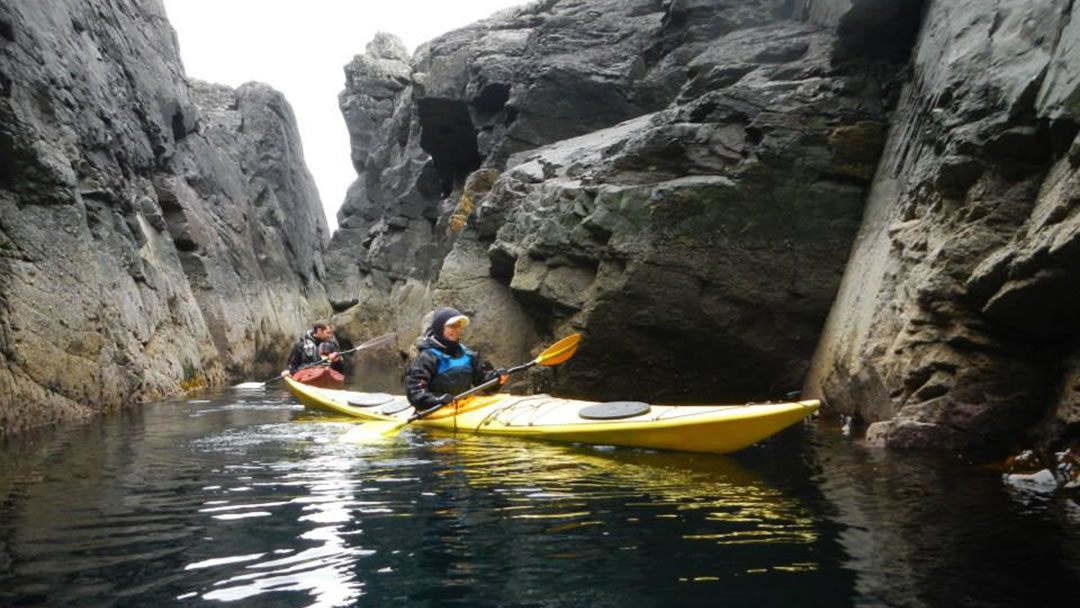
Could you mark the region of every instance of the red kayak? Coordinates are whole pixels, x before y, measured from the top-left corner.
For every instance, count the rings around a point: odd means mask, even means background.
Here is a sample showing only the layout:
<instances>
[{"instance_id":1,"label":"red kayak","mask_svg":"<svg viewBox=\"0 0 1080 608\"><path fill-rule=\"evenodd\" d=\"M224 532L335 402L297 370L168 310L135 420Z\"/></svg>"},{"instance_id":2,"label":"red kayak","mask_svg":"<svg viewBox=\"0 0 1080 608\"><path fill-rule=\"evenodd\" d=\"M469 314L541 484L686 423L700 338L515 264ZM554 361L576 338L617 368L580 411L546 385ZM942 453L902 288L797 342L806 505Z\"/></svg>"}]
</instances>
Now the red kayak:
<instances>
[{"instance_id":1,"label":"red kayak","mask_svg":"<svg viewBox=\"0 0 1080 608\"><path fill-rule=\"evenodd\" d=\"M294 380L311 386L328 389L340 390L344 388L344 376L337 371L324 366L319 366L299 370L291 375Z\"/></svg>"}]
</instances>

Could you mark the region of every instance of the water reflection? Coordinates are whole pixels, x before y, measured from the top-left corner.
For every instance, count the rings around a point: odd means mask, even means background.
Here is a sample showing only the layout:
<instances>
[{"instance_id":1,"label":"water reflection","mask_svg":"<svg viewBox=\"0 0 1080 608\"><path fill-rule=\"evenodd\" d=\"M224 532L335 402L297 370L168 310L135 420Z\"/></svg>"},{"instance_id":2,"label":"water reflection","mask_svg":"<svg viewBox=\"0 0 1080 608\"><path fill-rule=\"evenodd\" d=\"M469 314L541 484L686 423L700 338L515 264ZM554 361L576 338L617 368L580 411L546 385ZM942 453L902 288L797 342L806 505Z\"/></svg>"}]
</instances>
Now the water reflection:
<instances>
[{"instance_id":1,"label":"water reflection","mask_svg":"<svg viewBox=\"0 0 1080 608\"><path fill-rule=\"evenodd\" d=\"M413 602L483 602L490 589L525 604L557 578L571 589L594 586L596 576L618 586L610 594L629 606L674 585L730 581L732 577L813 571L818 566L811 552L755 552L720 566L709 561L710 547L757 549L766 545L810 547L819 540L812 517L798 501L775 488L731 458L562 445L494 437L436 434L412 428L396 442L364 447L338 441L351 424L298 413L291 424L263 424L240 429L227 429L190 442L197 450L249 458L211 471L222 478L204 488L205 498L199 512L209 517L208 542L190 553L186 571L200 570L203 589L176 596L228 601L289 592L304 592L319 606L349 606L366 593ZM640 578L657 558L657 551L690 559L668 566L661 582ZM250 457L271 446L296 452L294 460L261 461ZM299 544L303 547L284 557L279 555ZM222 551L235 546L243 549L232 555ZM523 585L506 585L508 575Z\"/></svg>"},{"instance_id":2,"label":"water reflection","mask_svg":"<svg viewBox=\"0 0 1080 608\"><path fill-rule=\"evenodd\" d=\"M1066 511L1062 496L1036 506L1029 496L1017 496L1002 482L1000 473L982 470L955 459L916 454L899 455L847 445L842 450L826 441L829 458L823 458L818 486L837 513L833 517L845 525L839 539L847 556L842 566L856 574L856 596L883 605L912 606L969 606L1002 607L1052 604L1080 580L1080 553L1080 527L1071 526L1058 515Z\"/></svg>"},{"instance_id":3,"label":"water reflection","mask_svg":"<svg viewBox=\"0 0 1080 608\"><path fill-rule=\"evenodd\" d=\"M508 505L497 510L512 519L552 519L548 532L560 532L588 525L604 525L592 517L598 505L607 507L614 503L633 510L635 514L626 520L637 523L650 518L680 519L700 510L701 523L711 529L681 536L684 540L707 541L722 544L784 542L814 543L817 539L812 519L798 501L785 495L728 457L659 453L637 450L610 450L523 441L519 439L463 435L437 442L432 450L447 467L438 473L458 475L473 488L486 488L502 496Z\"/></svg>"},{"instance_id":4,"label":"water reflection","mask_svg":"<svg viewBox=\"0 0 1080 608\"><path fill-rule=\"evenodd\" d=\"M294 460L254 460L213 470L232 482L203 488L207 498L198 512L216 521L210 525L209 543L201 547L206 555L188 554L193 561L184 570L207 570L205 577L215 579L200 591L178 595L179 599L199 598L232 602L266 594L303 593L316 606L346 606L363 593L363 583L354 572L353 563L376 553L355 540L358 533L349 529L354 517L378 507L379 502L361 500L362 480L353 477L354 458L338 449L334 438L344 425L310 423L304 427L292 424L260 425L244 430L232 429L192 443L201 450L229 452L279 444L298 457ZM242 546L249 549L258 543L262 552L216 558L225 547ZM239 523L252 518L266 518L266 521Z\"/></svg>"},{"instance_id":5,"label":"water reflection","mask_svg":"<svg viewBox=\"0 0 1080 608\"><path fill-rule=\"evenodd\" d=\"M424 572L439 585L409 599L428 601L484 596L487 587L523 603L535 600L522 589L549 589L555 579L557 597L570 590L594 589L598 581L606 581L609 595L625 605L650 605L673 592L703 601L712 591L689 591L682 585L723 581L740 588L739 578L754 574L786 576L818 568L813 545L820 541L813 518L800 503L727 457L656 453L634 450L604 450L495 437L435 435L416 430L405 437L411 448L429 457L419 501L399 506L395 512L420 521L408 530L379 526L376 538L393 538L415 559L398 558L392 568L405 573L407 587L425 586L418 576ZM508 586L503 577L509 573L520 585ZM714 559L727 553L728 560Z\"/></svg>"},{"instance_id":6,"label":"water reflection","mask_svg":"<svg viewBox=\"0 0 1080 608\"><path fill-rule=\"evenodd\" d=\"M498 437L442 434L409 427L393 443L357 445L339 440L355 423L310 415L279 390L254 393L207 392L194 401L164 403L8 443L0 476L0 605L140 605L183 602L287 606L405 605L529 606L788 605L793 596L817 605L1007 605L1047 596L1078 580L1076 563L1074 514L1031 498L1011 496L991 479L964 469L854 449L835 434L794 431L731 457L570 445ZM1046 593L1017 585L1037 570L1060 581L1042 586ZM1019 551L1031 568L1003 565Z\"/></svg>"}]
</instances>

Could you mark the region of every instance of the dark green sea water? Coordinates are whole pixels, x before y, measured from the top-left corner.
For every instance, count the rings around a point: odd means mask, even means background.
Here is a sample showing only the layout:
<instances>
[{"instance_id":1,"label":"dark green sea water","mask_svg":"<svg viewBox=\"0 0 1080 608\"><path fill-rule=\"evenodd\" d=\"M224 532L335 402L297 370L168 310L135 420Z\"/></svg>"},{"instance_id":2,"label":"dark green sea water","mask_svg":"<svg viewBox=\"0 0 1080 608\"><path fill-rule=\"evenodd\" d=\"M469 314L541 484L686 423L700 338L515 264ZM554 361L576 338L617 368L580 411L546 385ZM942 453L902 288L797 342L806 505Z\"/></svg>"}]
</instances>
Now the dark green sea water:
<instances>
[{"instance_id":1,"label":"dark green sea water","mask_svg":"<svg viewBox=\"0 0 1080 608\"><path fill-rule=\"evenodd\" d=\"M1024 493L1003 485L1000 474L952 460L865 450L822 421L801 426L728 457L430 433L410 427L394 441L362 445L338 442L352 424L307 413L278 387L264 391L217 390L13 439L0 446L0 606L565 606L629 608L651 606L1015 606L1070 605L1080 585L1080 506L1063 497ZM361 377L369 390L394 390L392 374Z\"/></svg>"}]
</instances>

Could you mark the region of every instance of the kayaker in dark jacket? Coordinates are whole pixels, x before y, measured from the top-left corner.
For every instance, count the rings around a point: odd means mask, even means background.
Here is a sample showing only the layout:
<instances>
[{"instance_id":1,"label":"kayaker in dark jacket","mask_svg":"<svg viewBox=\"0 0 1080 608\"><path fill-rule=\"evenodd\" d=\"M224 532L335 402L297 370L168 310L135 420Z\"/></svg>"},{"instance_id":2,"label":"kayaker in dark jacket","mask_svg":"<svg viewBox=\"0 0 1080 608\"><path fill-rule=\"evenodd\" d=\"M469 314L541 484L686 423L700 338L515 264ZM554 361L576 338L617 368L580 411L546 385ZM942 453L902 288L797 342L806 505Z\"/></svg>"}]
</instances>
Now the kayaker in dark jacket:
<instances>
[{"instance_id":1,"label":"kayaker in dark jacket","mask_svg":"<svg viewBox=\"0 0 1080 608\"><path fill-rule=\"evenodd\" d=\"M304 334L294 345L287 359L288 370L290 374L294 373L301 367L321 360L325 358L331 361L330 368L342 373L344 372L343 362L338 354L339 348L335 339L332 326L328 323L320 321L313 324L312 329Z\"/></svg>"},{"instance_id":2,"label":"kayaker in dark jacket","mask_svg":"<svg viewBox=\"0 0 1080 608\"><path fill-rule=\"evenodd\" d=\"M421 337L418 346L419 354L408 367L405 380L405 388L409 402L418 410L424 410L452 402L454 396L495 377L501 377L501 382L495 388L506 381L505 370L496 370L479 355L460 343L461 334L470 320L454 308L444 307L436 311L428 328Z\"/></svg>"}]
</instances>

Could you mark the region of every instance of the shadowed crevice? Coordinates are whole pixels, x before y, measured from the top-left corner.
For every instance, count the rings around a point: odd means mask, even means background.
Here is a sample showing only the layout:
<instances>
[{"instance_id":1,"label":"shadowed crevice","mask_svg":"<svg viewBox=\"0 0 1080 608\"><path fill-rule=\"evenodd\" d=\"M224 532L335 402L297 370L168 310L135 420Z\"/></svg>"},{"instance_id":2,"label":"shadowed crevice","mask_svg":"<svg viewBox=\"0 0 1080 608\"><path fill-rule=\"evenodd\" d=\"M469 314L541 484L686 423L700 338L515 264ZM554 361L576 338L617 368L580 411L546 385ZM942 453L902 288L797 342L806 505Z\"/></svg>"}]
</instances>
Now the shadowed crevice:
<instances>
[{"instance_id":1,"label":"shadowed crevice","mask_svg":"<svg viewBox=\"0 0 1080 608\"><path fill-rule=\"evenodd\" d=\"M468 174L480 167L482 159L478 151L476 132L469 114L467 105L464 101L431 98L418 100L418 113L421 125L420 145L423 150L432 156L440 179L442 196L446 197L453 191L456 185L462 185Z\"/></svg>"}]
</instances>

